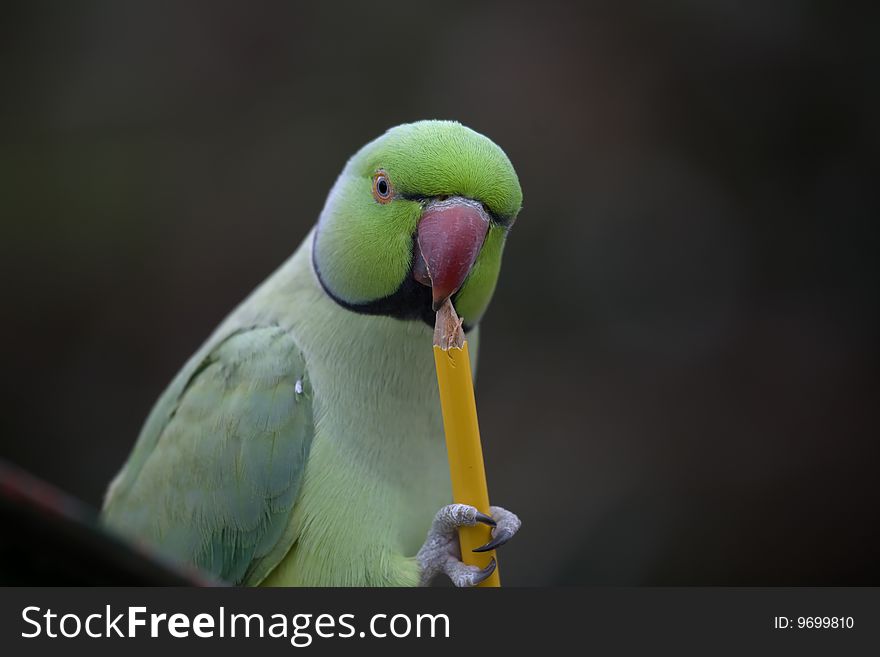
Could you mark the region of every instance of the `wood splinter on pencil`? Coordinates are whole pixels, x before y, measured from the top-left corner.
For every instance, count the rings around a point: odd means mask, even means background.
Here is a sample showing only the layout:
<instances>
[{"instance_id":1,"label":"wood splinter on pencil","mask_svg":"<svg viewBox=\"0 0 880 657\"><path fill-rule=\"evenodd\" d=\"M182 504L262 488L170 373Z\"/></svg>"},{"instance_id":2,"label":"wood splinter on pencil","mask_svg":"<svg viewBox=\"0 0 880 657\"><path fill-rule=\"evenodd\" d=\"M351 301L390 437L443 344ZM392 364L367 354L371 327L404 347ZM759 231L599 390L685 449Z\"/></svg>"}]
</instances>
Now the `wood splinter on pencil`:
<instances>
[{"instance_id":1,"label":"wood splinter on pencil","mask_svg":"<svg viewBox=\"0 0 880 657\"><path fill-rule=\"evenodd\" d=\"M459 318L450 300L448 298L443 304L436 314L433 344L445 351L453 347L461 349L464 344L463 319Z\"/></svg>"},{"instance_id":2,"label":"wood splinter on pencil","mask_svg":"<svg viewBox=\"0 0 880 657\"><path fill-rule=\"evenodd\" d=\"M434 336L434 353L454 502L474 506L482 513L489 514L489 499L479 432L468 348L462 327L463 321L457 314L451 302L448 298L436 313ZM473 526L459 527L459 534L462 562L483 568L497 557L494 551L476 553L472 550L491 541L491 528L479 523ZM482 587L497 587L501 585L497 566L492 575L478 585Z\"/></svg>"}]
</instances>

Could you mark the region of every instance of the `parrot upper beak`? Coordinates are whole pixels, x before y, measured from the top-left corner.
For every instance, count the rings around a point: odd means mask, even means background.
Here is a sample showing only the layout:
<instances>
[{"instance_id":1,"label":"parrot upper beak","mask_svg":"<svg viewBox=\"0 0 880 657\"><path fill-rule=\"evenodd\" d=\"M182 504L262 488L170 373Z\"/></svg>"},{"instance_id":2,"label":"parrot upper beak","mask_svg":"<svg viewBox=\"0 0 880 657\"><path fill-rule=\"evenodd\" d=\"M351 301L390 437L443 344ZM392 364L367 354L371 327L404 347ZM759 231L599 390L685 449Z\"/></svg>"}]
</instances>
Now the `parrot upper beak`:
<instances>
[{"instance_id":1,"label":"parrot upper beak","mask_svg":"<svg viewBox=\"0 0 880 657\"><path fill-rule=\"evenodd\" d=\"M479 202L461 197L454 197L444 200L431 202L423 211L417 230L417 245L412 275L419 283L432 288L433 310L437 311L446 299L458 291L469 274L481 249L489 228L489 217Z\"/></svg>"}]
</instances>

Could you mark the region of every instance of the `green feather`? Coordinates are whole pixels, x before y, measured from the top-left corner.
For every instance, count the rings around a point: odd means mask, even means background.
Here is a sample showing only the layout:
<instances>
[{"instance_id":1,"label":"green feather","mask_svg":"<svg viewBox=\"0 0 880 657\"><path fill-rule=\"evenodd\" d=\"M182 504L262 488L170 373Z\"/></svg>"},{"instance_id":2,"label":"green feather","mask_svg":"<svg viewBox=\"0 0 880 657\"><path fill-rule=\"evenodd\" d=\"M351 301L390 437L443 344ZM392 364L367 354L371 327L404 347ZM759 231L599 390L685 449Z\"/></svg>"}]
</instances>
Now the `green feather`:
<instances>
[{"instance_id":1,"label":"green feather","mask_svg":"<svg viewBox=\"0 0 880 657\"><path fill-rule=\"evenodd\" d=\"M303 357L290 334L277 326L235 331L206 355L181 387L173 386L176 399L161 406L169 411L164 422L152 417L129 464L108 496L104 514L108 524L122 532L151 540L168 558L195 564L218 577L238 584L259 581L291 548L281 540L299 489L314 430L311 393Z\"/></svg>"}]
</instances>

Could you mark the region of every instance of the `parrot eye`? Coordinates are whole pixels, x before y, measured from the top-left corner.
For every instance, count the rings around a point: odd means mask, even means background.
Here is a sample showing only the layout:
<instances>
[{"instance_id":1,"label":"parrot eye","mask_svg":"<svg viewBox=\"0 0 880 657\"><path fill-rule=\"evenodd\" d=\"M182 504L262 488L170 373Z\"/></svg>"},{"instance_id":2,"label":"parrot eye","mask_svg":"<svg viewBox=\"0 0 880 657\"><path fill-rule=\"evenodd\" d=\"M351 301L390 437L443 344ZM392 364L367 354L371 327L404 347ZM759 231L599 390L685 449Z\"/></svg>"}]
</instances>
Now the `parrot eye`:
<instances>
[{"instance_id":1,"label":"parrot eye","mask_svg":"<svg viewBox=\"0 0 880 657\"><path fill-rule=\"evenodd\" d=\"M376 201L383 204L390 202L393 194L391 183L386 173L380 170L373 178L372 189L373 195Z\"/></svg>"}]
</instances>

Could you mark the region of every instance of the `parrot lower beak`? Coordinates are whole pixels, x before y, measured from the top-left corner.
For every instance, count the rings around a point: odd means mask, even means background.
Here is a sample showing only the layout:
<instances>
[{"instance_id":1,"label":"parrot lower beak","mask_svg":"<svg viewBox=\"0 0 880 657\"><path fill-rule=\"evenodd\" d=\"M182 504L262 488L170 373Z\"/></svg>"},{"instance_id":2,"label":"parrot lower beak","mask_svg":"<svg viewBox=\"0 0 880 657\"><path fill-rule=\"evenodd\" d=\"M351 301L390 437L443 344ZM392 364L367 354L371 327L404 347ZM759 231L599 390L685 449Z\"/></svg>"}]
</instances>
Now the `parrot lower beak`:
<instances>
[{"instance_id":1,"label":"parrot lower beak","mask_svg":"<svg viewBox=\"0 0 880 657\"><path fill-rule=\"evenodd\" d=\"M417 245L412 275L419 283L432 288L432 310L437 311L446 299L458 291L471 271L488 232L489 218L480 203L461 197L454 197L441 201L434 201L425 208L417 228Z\"/></svg>"}]
</instances>

